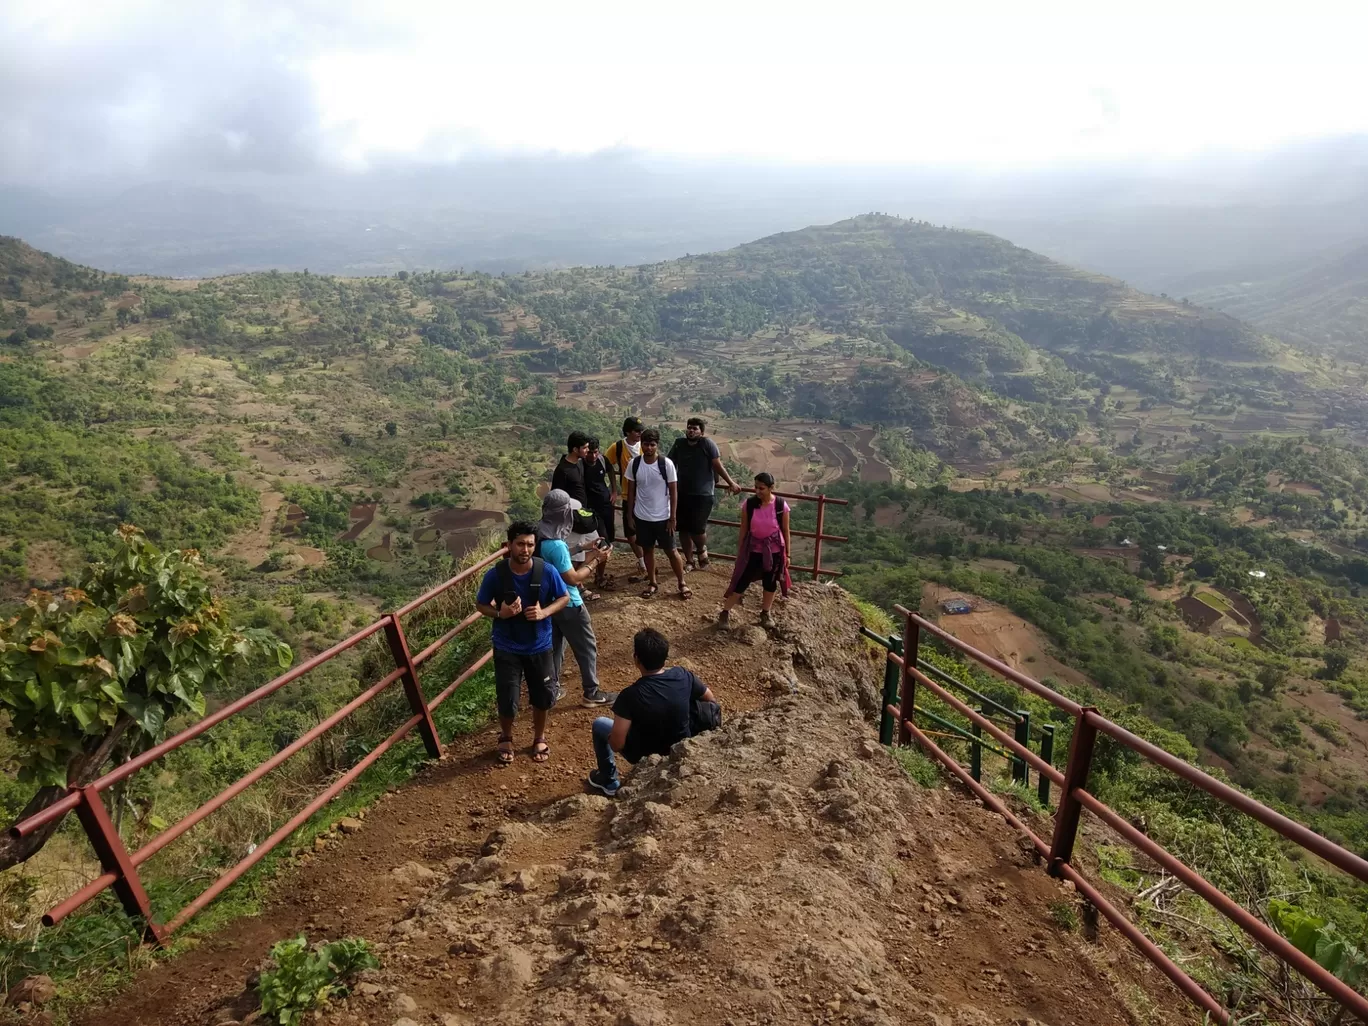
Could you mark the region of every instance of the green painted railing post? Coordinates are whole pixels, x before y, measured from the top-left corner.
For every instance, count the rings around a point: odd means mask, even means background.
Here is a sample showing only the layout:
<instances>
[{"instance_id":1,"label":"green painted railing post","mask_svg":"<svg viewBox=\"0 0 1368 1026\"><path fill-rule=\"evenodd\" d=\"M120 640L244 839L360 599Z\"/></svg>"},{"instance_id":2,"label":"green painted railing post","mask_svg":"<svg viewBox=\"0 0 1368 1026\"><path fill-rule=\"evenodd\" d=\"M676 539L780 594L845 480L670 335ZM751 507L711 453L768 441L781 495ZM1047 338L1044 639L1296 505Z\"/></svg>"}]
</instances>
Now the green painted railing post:
<instances>
[{"instance_id":1,"label":"green painted railing post","mask_svg":"<svg viewBox=\"0 0 1368 1026\"><path fill-rule=\"evenodd\" d=\"M971 744L971 764L970 769L972 777L975 781L981 781L982 771L982 745L976 740ZM980 724L976 721L972 721L970 728L975 740L981 738L982 732ZM978 711L980 715L986 715L985 710L981 708Z\"/></svg>"},{"instance_id":2,"label":"green painted railing post","mask_svg":"<svg viewBox=\"0 0 1368 1026\"><path fill-rule=\"evenodd\" d=\"M892 658L886 659L883 692L883 710L880 721L880 742L884 745L893 745L895 737L895 719L888 711L888 706L898 704L901 678L901 668ZM889 653L901 656L903 649L902 636L892 633L889 638Z\"/></svg>"},{"instance_id":3,"label":"green painted railing post","mask_svg":"<svg viewBox=\"0 0 1368 1026\"><path fill-rule=\"evenodd\" d=\"M1052 766L1055 729L1054 725L1045 725L1041 727L1042 735L1040 746L1040 756L1043 761ZM1050 793L1050 779L1043 773L1038 776L1038 797L1042 806L1048 808Z\"/></svg>"},{"instance_id":4,"label":"green painted railing post","mask_svg":"<svg viewBox=\"0 0 1368 1026\"><path fill-rule=\"evenodd\" d=\"M1017 710L1018 721L1015 730L1015 741L1024 747L1029 747L1030 739L1030 713L1026 710ZM1021 756L1014 754L1012 775L1013 781L1025 785L1029 785L1029 771L1027 763Z\"/></svg>"}]
</instances>

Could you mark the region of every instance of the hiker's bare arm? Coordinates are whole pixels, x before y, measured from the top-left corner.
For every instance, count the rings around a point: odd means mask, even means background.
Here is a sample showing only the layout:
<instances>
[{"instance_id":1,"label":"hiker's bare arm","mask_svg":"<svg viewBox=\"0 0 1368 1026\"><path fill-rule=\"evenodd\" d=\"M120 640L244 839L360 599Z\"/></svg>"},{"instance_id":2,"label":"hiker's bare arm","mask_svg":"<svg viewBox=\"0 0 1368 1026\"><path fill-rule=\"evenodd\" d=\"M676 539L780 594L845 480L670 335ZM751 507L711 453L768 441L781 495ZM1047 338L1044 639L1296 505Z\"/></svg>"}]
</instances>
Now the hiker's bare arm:
<instances>
[{"instance_id":1,"label":"hiker's bare arm","mask_svg":"<svg viewBox=\"0 0 1368 1026\"><path fill-rule=\"evenodd\" d=\"M712 460L712 465L716 479L725 485L731 494L735 495L741 491L741 487L738 483L734 481L725 467L720 457L717 457Z\"/></svg>"},{"instance_id":2,"label":"hiker's bare arm","mask_svg":"<svg viewBox=\"0 0 1368 1026\"><path fill-rule=\"evenodd\" d=\"M714 694L709 687L705 687L705 690L700 700L710 702L718 702Z\"/></svg>"},{"instance_id":3,"label":"hiker's bare arm","mask_svg":"<svg viewBox=\"0 0 1368 1026\"><path fill-rule=\"evenodd\" d=\"M608 741L611 748L617 752L622 752L631 724L630 720L620 717L615 717Z\"/></svg>"},{"instance_id":4,"label":"hiker's bare arm","mask_svg":"<svg viewBox=\"0 0 1368 1026\"><path fill-rule=\"evenodd\" d=\"M675 529L678 492L678 486L677 482L670 482L668 485L670 514L669 513L668 528L672 533Z\"/></svg>"},{"instance_id":5,"label":"hiker's bare arm","mask_svg":"<svg viewBox=\"0 0 1368 1026\"><path fill-rule=\"evenodd\" d=\"M596 571L596 565L600 560L587 558L580 568L559 571L561 577L566 584L577 586L592 578Z\"/></svg>"},{"instance_id":6,"label":"hiker's bare arm","mask_svg":"<svg viewBox=\"0 0 1368 1026\"><path fill-rule=\"evenodd\" d=\"M741 558L741 554L746 552L746 544L749 532L749 528L751 516L749 504L746 502L742 503L741 527L739 528L738 545L738 560Z\"/></svg>"},{"instance_id":7,"label":"hiker's bare arm","mask_svg":"<svg viewBox=\"0 0 1368 1026\"><path fill-rule=\"evenodd\" d=\"M786 507L781 515L781 528L784 540L785 553L791 553L790 522L790 517L789 512Z\"/></svg>"}]
</instances>

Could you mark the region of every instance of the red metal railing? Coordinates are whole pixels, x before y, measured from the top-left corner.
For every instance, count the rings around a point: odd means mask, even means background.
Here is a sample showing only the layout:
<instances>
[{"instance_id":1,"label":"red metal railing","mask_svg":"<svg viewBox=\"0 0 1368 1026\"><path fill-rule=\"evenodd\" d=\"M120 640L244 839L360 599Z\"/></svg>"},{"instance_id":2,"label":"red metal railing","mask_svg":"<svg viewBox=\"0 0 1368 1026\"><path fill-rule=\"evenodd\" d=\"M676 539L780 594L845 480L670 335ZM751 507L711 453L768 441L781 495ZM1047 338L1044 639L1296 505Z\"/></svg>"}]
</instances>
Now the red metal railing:
<instances>
[{"instance_id":1,"label":"red metal railing","mask_svg":"<svg viewBox=\"0 0 1368 1026\"><path fill-rule=\"evenodd\" d=\"M54 926L104 890L112 887L127 912L145 923L145 934L160 943L193 917L320 810L398 742L417 729L429 757L439 757L442 745L431 713L492 659L492 650L483 653L429 702L423 697L417 669L481 617L472 613L417 654L411 653L401 619L458 584L466 582L505 554L503 548L375 622L81 788L73 788L61 800L10 828L19 839L75 811L100 862L102 873L44 915L43 923ZM313 728L135 851L128 852L101 799L101 793L381 631L396 667ZM394 684L400 681L412 715L366 756L331 783L295 815L165 924L156 922L138 867ZM794 535L815 539L814 566L792 568L812 573L814 578L839 573L821 568L822 541L846 541L844 537L823 533L825 506L830 503L845 505L847 501L828 497L779 493L791 499L818 503L817 532L793 531ZM714 520L720 526L740 526L734 522ZM733 560L737 557L718 553L717 558Z\"/></svg>"},{"instance_id":2,"label":"red metal railing","mask_svg":"<svg viewBox=\"0 0 1368 1026\"><path fill-rule=\"evenodd\" d=\"M83 787L75 788L58 802L12 827L11 834L21 838L73 811L78 815L104 872L43 916L45 925L55 925L105 889L112 887L127 912L145 923L145 935L161 942L194 916L322 808L397 743L418 729L429 757L438 758L442 747L431 713L491 660L492 650L481 654L430 702L423 697L417 669L454 638L481 618L474 612L416 655L410 653L401 618L448 590L471 579L506 553L502 548L399 609L384 616L349 637ZM379 632L384 632L396 668L313 728L137 850L129 853L107 812L101 793ZM139 866L360 708L378 697L397 681L401 681L412 715L367 755L330 784L295 815L165 924L157 923L138 871Z\"/></svg>"},{"instance_id":3,"label":"red metal railing","mask_svg":"<svg viewBox=\"0 0 1368 1026\"><path fill-rule=\"evenodd\" d=\"M816 530L811 532L794 528L790 532L792 536L814 540L813 566L790 565L789 570L802 573L811 573L814 581L823 576L837 577L842 576L842 572L823 568L821 562L823 542L847 542L848 537L825 533L825 515L827 505L847 506L848 500L830 497L823 494L814 495L775 491L774 495L784 499L817 503ZM741 522L709 517L707 524L741 529ZM709 555L713 558L735 562L737 555L710 551ZM755 493L753 486L740 489L744 493ZM618 510L625 510L625 502L618 506Z\"/></svg>"},{"instance_id":4,"label":"red metal railing","mask_svg":"<svg viewBox=\"0 0 1368 1026\"><path fill-rule=\"evenodd\" d=\"M1368 882L1368 862L1101 716L1096 709L1079 705L901 606L894 607L905 620L905 656L890 650L887 658L902 672L900 704L887 704L884 715L896 718L901 745L913 740L965 784L988 806L1027 838L1048 864L1049 873L1068 880L1184 993L1220 1023L1231 1023L1231 1013L1157 946L1078 872L1071 861L1082 811L1086 809L1226 916L1271 954L1299 972L1349 1012L1368 1024L1368 1000L1291 944L1285 938L1108 807L1086 789L1097 736L1101 733L1259 822L1360 881ZM1075 718L1075 726L1068 761L1063 774L918 669L918 651L922 631ZM1043 840L914 723L917 686L923 686L1062 789L1051 840Z\"/></svg>"}]
</instances>

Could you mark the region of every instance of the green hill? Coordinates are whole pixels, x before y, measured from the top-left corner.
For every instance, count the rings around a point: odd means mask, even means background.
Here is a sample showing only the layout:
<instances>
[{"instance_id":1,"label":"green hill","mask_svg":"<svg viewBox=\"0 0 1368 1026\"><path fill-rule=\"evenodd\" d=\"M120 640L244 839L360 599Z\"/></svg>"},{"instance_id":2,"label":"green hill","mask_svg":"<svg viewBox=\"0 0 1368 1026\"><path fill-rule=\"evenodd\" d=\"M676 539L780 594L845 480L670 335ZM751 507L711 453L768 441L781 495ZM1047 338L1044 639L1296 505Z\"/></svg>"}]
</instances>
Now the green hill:
<instances>
[{"instance_id":1,"label":"green hill","mask_svg":"<svg viewBox=\"0 0 1368 1026\"><path fill-rule=\"evenodd\" d=\"M1208 285L1191 293L1194 300L1225 311L1299 343L1361 359L1368 354L1368 245L1362 245L1308 263L1253 275L1247 280Z\"/></svg>"}]
</instances>

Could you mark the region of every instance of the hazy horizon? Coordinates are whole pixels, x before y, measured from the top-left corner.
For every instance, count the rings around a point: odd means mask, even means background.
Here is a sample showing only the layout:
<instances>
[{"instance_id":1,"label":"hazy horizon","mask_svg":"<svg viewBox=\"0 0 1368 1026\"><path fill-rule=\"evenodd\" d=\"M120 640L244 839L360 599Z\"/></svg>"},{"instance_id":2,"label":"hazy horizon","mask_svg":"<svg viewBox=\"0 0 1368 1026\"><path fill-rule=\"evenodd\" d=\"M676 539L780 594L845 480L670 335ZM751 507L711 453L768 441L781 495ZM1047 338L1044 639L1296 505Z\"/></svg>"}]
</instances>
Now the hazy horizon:
<instances>
[{"instance_id":1,"label":"hazy horizon","mask_svg":"<svg viewBox=\"0 0 1368 1026\"><path fill-rule=\"evenodd\" d=\"M587 263L640 263L711 249L874 210L991 231L1046 254L1158 290L1200 275L1307 259L1368 237L1368 124L1356 47L1368 15L1313 4L1267 14L1229 3L1102 10L1060 2L1023 13L1010 3L976 3L950 13L919 5L691 5L687 10L604 4L571 12L538 3L506 13L409 0L377 9L359 2L235 2L210 9L151 0L107 3L21 0L0 10L0 132L0 230L70 258L113 270L195 276L282 266L354 274L457 265L497 271Z\"/></svg>"}]
</instances>

